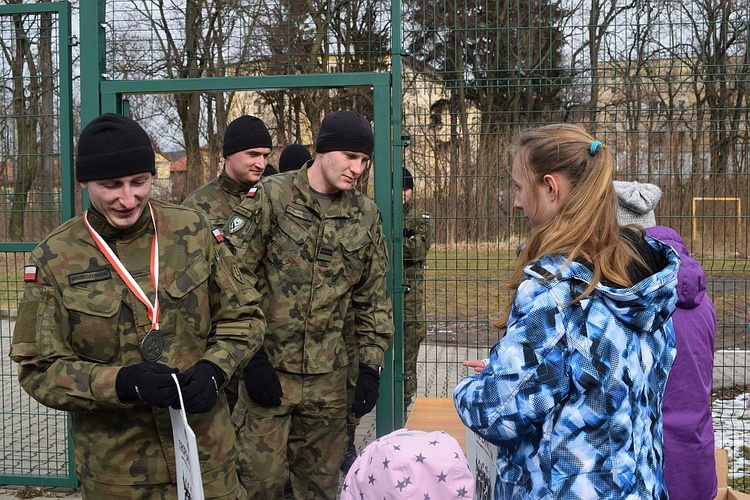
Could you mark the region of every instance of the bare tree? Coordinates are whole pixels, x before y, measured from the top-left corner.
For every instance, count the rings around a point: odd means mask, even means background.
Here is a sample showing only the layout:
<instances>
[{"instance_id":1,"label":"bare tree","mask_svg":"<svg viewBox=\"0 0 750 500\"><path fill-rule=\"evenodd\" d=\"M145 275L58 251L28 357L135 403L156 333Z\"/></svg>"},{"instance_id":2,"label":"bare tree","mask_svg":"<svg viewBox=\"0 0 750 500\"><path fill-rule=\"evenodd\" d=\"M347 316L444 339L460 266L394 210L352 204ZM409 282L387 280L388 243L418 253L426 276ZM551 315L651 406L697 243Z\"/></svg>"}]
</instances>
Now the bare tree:
<instances>
[{"instance_id":1,"label":"bare tree","mask_svg":"<svg viewBox=\"0 0 750 500\"><path fill-rule=\"evenodd\" d=\"M3 161L5 167L12 166L14 175L10 214L7 231L7 238L13 241L23 241L25 236L25 219L30 192L40 172L51 184L54 177L54 99L55 85L52 58L52 19L49 13L34 14L13 14L12 19L12 38L1 42L4 58L11 71L10 88L12 99L13 131L15 135L15 154L8 155ZM59 221L55 210L48 210L45 215L35 219L39 224L37 237L49 231ZM20 4L20 0L5 3Z\"/></svg>"},{"instance_id":2,"label":"bare tree","mask_svg":"<svg viewBox=\"0 0 750 500\"><path fill-rule=\"evenodd\" d=\"M691 32L680 45L673 47L674 56L679 57L686 66L690 68L699 122L704 124L710 146L710 173L717 176L735 170L735 151L741 134L747 133L744 123L747 117L748 98L747 93L747 81L750 74L748 43L747 3L730 0L708 0L692 1L677 0L667 3L689 21L687 27Z\"/></svg>"},{"instance_id":3,"label":"bare tree","mask_svg":"<svg viewBox=\"0 0 750 500\"><path fill-rule=\"evenodd\" d=\"M440 169L450 173L451 180L446 186L445 199L436 202L436 215L461 222L453 228L447 227L448 237L460 240L494 240L498 235L507 234L509 227L497 227L501 217L487 217L497 212L498 200L507 178L505 146L497 137L506 137L525 123L546 120L561 107L560 91L567 76L561 68L562 33L558 26L566 12L560 2L539 2L521 3L498 0L483 2L449 0L439 3L406 0L405 39L417 65L442 74L447 96L434 103L431 115L443 131L445 147L436 150L436 161L446 163ZM479 115L470 123L474 109Z\"/></svg>"},{"instance_id":4,"label":"bare tree","mask_svg":"<svg viewBox=\"0 0 750 500\"><path fill-rule=\"evenodd\" d=\"M591 83L588 107L590 115L589 120L592 124L596 123L599 106L600 83L601 79L600 68L600 60L602 53L602 43L612 35L611 28L612 24L626 12L636 8L637 0L593 0L590 5L589 18L587 25L588 35L588 41L581 45L581 49L588 49L588 58L591 71Z\"/></svg>"},{"instance_id":5,"label":"bare tree","mask_svg":"<svg viewBox=\"0 0 750 500\"><path fill-rule=\"evenodd\" d=\"M186 0L182 2L155 2L151 0L132 0L112 14L119 25L126 23L143 29L117 30L110 41L117 64L114 76L118 78L136 77L141 78L192 79L229 76L252 54L245 23L249 18L250 4L236 0ZM149 113L153 119L160 113L161 122L173 120L180 130L187 163L186 176L176 202L218 173L222 138L232 109L234 93L190 91L170 94L168 102L163 100ZM143 103L145 99L134 96L136 102ZM204 146L208 146L208 153L204 154Z\"/></svg>"}]
</instances>

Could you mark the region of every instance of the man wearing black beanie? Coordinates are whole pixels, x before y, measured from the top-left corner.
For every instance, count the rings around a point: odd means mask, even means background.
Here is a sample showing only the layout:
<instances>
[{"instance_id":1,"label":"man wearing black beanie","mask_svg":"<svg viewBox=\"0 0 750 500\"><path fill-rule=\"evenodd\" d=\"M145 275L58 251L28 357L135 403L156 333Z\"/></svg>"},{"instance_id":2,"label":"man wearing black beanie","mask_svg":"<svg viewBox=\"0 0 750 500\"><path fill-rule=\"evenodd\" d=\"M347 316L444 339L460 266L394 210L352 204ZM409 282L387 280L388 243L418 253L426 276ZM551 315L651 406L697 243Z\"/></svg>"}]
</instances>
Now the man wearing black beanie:
<instances>
[{"instance_id":1,"label":"man wearing black beanie","mask_svg":"<svg viewBox=\"0 0 750 500\"><path fill-rule=\"evenodd\" d=\"M279 171L282 172L297 170L310 160L313 159L308 149L304 146L300 144L290 144L284 148L279 157Z\"/></svg>"},{"instance_id":2,"label":"man wearing black beanie","mask_svg":"<svg viewBox=\"0 0 750 500\"><path fill-rule=\"evenodd\" d=\"M260 181L251 196L236 207L225 228L226 239L234 248L238 259L258 276L258 290L262 292L261 306L268 320L263 347L244 368L245 391L240 391L234 417L240 449L238 476L248 498L284 498L284 485L289 480L295 498L335 499L346 440L347 412L350 408L358 419L372 410L378 398L380 370L393 334L393 311L384 280L389 267L380 211L372 201L353 187L369 162L375 145L369 120L354 111L338 111L325 116L321 126L314 159L297 170L280 173ZM352 405L347 404L347 376L350 363L358 363L359 373ZM357 345L355 360L346 347L352 342Z\"/></svg>"},{"instance_id":3,"label":"man wearing black beanie","mask_svg":"<svg viewBox=\"0 0 750 500\"><path fill-rule=\"evenodd\" d=\"M260 348L265 323L259 305L259 295L250 285L256 278L239 272L220 232L213 232L206 218L193 209L149 199L155 168L154 152L146 132L133 119L108 113L91 121L79 136L75 176L89 195L89 209L56 229L34 249L24 273L25 287L9 355L19 366L19 382L30 395L46 406L70 412L75 468L85 498L178 498L171 419L167 407L180 407L176 377L189 424L198 437L198 452L205 471L203 489L208 498L240 498L235 468L236 440L223 387L237 369Z\"/></svg>"},{"instance_id":4,"label":"man wearing black beanie","mask_svg":"<svg viewBox=\"0 0 750 500\"><path fill-rule=\"evenodd\" d=\"M261 178L276 173L268 171L268 159L272 150L272 141L271 136L263 121L254 116L242 115L231 122L225 131L222 150L225 161L221 174L188 195L182 204L203 213L209 220L214 228L222 230L233 209L247 197L250 190ZM237 394L240 381L239 376L229 381L225 390L231 411L237 400Z\"/></svg>"},{"instance_id":5,"label":"man wearing black beanie","mask_svg":"<svg viewBox=\"0 0 750 500\"><path fill-rule=\"evenodd\" d=\"M266 173L269 157L272 151L272 141L271 136L263 121L254 116L244 115L232 121L227 127L224 137L222 151L225 161L221 174L187 196L182 204L204 213L209 219L214 227L219 229L223 228L234 207L244 200L248 192Z\"/></svg>"}]
</instances>

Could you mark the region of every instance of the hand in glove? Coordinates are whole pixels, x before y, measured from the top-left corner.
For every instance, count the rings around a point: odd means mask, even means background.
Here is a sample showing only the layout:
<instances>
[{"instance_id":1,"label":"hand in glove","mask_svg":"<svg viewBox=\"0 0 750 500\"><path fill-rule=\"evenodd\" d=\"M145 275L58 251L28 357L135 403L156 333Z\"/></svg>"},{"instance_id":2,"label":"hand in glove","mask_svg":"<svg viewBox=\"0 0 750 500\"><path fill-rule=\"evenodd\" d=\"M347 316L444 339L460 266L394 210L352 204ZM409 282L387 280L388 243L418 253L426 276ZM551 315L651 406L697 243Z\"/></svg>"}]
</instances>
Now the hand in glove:
<instances>
[{"instance_id":1,"label":"hand in glove","mask_svg":"<svg viewBox=\"0 0 750 500\"><path fill-rule=\"evenodd\" d=\"M283 394L279 378L274 368L269 361L265 350L262 346L245 368L244 373L245 386L249 396L256 403L261 406L270 407L280 406Z\"/></svg>"},{"instance_id":2,"label":"hand in glove","mask_svg":"<svg viewBox=\"0 0 750 500\"><path fill-rule=\"evenodd\" d=\"M177 387L171 375L179 370L164 365L152 362L144 362L138 364L124 367L119 370L116 377L116 391L119 398L122 402L129 402L140 401L148 405L165 408L178 401Z\"/></svg>"},{"instance_id":3,"label":"hand in glove","mask_svg":"<svg viewBox=\"0 0 750 500\"><path fill-rule=\"evenodd\" d=\"M224 382L224 376L222 371L213 363L205 360L201 360L183 373L177 375L182 393L185 410L190 413L205 413L209 411L213 408L217 401L219 393L219 388ZM179 409L179 400L172 406Z\"/></svg>"},{"instance_id":4,"label":"hand in glove","mask_svg":"<svg viewBox=\"0 0 750 500\"><path fill-rule=\"evenodd\" d=\"M351 410L356 418L360 418L371 411L374 407L377 401L379 394L379 386L380 378L378 372L370 365L359 363L359 375L356 383L354 401L352 405Z\"/></svg>"}]
</instances>

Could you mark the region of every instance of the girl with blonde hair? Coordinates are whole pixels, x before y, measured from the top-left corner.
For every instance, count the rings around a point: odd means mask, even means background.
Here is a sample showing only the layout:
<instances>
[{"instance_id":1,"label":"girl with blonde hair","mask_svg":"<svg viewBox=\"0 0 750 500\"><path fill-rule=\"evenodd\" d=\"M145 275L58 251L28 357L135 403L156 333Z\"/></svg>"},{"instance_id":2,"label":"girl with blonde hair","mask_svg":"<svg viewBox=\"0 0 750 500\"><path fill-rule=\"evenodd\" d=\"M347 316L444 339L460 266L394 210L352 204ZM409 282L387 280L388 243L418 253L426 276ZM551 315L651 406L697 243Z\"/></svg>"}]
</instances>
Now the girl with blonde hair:
<instances>
[{"instance_id":1,"label":"girl with blonde hair","mask_svg":"<svg viewBox=\"0 0 750 500\"><path fill-rule=\"evenodd\" d=\"M508 285L514 293L495 324L506 331L504 337L492 348L489 360L464 362L478 372L460 382L454 392L455 406L464 423L480 436L497 445L495 498L667 498L663 475L661 402L667 377L675 357L675 340L670 318L675 308L679 257L670 247L644 235L642 228L619 228L616 217L617 200L613 185L614 159L604 145L578 126L565 124L536 127L519 134L513 156L512 175L516 191L514 207L522 211L533 229Z\"/></svg>"}]
</instances>

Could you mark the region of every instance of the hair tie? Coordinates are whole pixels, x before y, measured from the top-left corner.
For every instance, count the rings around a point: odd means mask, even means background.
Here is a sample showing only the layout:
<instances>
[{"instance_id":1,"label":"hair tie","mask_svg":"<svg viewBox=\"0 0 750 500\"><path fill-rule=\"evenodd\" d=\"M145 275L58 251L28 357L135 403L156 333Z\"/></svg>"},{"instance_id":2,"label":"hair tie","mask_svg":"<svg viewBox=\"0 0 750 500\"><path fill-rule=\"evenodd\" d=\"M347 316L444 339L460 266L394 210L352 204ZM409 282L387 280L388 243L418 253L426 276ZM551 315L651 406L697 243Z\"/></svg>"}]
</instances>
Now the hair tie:
<instances>
[{"instance_id":1,"label":"hair tie","mask_svg":"<svg viewBox=\"0 0 750 500\"><path fill-rule=\"evenodd\" d=\"M596 153L598 148L602 145L602 141L595 140L591 145L589 149L589 152L591 156L595 156Z\"/></svg>"}]
</instances>

